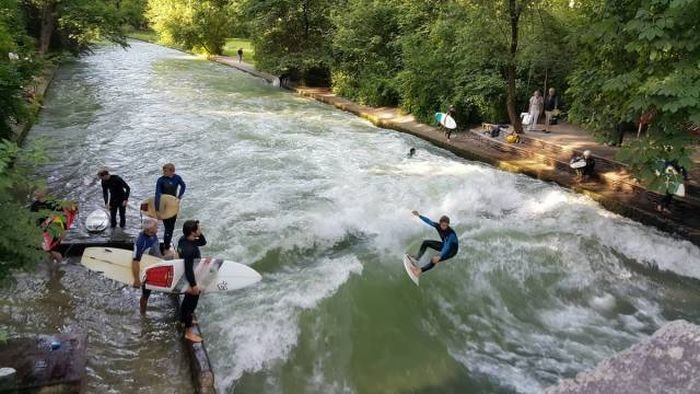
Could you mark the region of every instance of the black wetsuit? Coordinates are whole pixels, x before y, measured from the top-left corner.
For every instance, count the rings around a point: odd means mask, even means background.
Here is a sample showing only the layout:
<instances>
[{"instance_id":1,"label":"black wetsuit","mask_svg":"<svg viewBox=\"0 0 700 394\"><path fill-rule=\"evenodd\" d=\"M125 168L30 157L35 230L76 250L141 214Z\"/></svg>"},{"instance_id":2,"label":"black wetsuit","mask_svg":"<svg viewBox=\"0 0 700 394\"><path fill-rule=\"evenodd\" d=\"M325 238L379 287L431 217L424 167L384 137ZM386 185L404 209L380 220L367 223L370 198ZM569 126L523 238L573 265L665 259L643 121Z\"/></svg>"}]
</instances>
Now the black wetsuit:
<instances>
[{"instance_id":1,"label":"black wetsuit","mask_svg":"<svg viewBox=\"0 0 700 394\"><path fill-rule=\"evenodd\" d=\"M197 285L193 269L194 260L202 257L198 247L206 245L206 238L201 234L196 240L189 240L184 236L179 239L177 249L179 256L184 260L186 280L191 288ZM194 295L189 293L185 293L181 306L180 321L188 328L192 326L193 315L198 303L199 295Z\"/></svg>"},{"instance_id":2,"label":"black wetsuit","mask_svg":"<svg viewBox=\"0 0 700 394\"><path fill-rule=\"evenodd\" d=\"M130 193L130 187L122 178L117 175L110 175L109 179L101 182L105 204L109 203L109 207L111 218L111 227L116 228L116 216L118 210L120 218L119 225L123 229L125 226L125 207L122 202L128 200Z\"/></svg>"}]
</instances>

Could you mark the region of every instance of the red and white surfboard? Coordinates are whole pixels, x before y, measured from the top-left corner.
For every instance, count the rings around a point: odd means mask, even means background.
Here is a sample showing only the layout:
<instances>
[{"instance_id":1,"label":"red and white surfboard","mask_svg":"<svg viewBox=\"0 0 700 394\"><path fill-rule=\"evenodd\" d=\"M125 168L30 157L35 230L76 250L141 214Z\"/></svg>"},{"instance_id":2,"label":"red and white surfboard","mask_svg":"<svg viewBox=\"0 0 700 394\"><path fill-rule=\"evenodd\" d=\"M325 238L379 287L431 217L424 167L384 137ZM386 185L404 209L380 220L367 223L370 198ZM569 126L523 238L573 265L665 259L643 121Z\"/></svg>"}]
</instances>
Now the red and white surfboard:
<instances>
[{"instance_id":1,"label":"red and white surfboard","mask_svg":"<svg viewBox=\"0 0 700 394\"><path fill-rule=\"evenodd\" d=\"M195 279L202 292L224 292L237 290L259 282L262 278L258 272L246 265L235 262L212 258L195 259L194 268ZM146 289L170 293L184 293L189 289L189 285L185 277L184 260L168 260L142 269L142 281L145 285Z\"/></svg>"}]
</instances>

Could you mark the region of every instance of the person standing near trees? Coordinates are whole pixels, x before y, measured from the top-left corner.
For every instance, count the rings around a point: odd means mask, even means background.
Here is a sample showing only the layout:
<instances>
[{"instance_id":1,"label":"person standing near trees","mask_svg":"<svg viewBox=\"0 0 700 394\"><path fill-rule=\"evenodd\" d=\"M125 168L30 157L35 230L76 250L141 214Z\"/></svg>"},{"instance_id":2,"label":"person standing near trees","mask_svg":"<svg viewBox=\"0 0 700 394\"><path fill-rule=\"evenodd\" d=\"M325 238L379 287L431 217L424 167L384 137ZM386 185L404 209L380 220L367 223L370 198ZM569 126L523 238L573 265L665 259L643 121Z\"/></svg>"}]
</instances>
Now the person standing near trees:
<instances>
[{"instance_id":1,"label":"person standing near trees","mask_svg":"<svg viewBox=\"0 0 700 394\"><path fill-rule=\"evenodd\" d=\"M122 178L117 175L110 174L108 170L100 170L97 175L101 180L101 183L105 205L109 209L111 218L111 227L113 230L116 226L116 216L118 210L120 218L119 225L122 230L125 226L125 211L130 193L130 187Z\"/></svg>"},{"instance_id":2,"label":"person standing near trees","mask_svg":"<svg viewBox=\"0 0 700 394\"><path fill-rule=\"evenodd\" d=\"M544 100L545 121L544 132L549 133L549 129L548 129L552 122L552 118L558 115L559 111L558 107L559 103L558 97L554 88L550 88L548 92L548 96Z\"/></svg>"},{"instance_id":3,"label":"person standing near trees","mask_svg":"<svg viewBox=\"0 0 700 394\"><path fill-rule=\"evenodd\" d=\"M529 108L530 122L527 129L529 131L535 131L537 123L543 107L544 101L541 95L539 90L535 90L532 96L529 101Z\"/></svg>"},{"instance_id":4,"label":"person standing near trees","mask_svg":"<svg viewBox=\"0 0 700 394\"><path fill-rule=\"evenodd\" d=\"M240 47L237 52L238 58L238 62L241 63L242 63L243 51L242 47L241 49Z\"/></svg>"}]
</instances>

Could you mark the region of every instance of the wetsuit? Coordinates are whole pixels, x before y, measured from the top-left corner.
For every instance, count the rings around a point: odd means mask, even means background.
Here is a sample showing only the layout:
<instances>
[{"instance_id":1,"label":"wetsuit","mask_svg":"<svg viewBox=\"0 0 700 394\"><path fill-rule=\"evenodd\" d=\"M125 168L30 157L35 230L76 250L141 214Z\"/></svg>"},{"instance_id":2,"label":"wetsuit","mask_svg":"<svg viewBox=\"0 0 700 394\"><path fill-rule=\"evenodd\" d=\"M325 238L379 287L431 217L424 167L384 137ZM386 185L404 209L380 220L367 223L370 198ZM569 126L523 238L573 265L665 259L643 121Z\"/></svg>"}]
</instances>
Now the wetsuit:
<instances>
[{"instance_id":1,"label":"wetsuit","mask_svg":"<svg viewBox=\"0 0 700 394\"><path fill-rule=\"evenodd\" d=\"M159 240L156 234L149 236L142 231L138 236L134 243L134 248L132 256L132 260L139 261L140 263L143 254L147 252L151 255L159 258L163 257L160 251L160 247ZM145 282L142 286L142 293L144 298L146 299L150 296L151 290L145 289Z\"/></svg>"},{"instance_id":2,"label":"wetsuit","mask_svg":"<svg viewBox=\"0 0 700 394\"><path fill-rule=\"evenodd\" d=\"M432 240L425 240L421 246L416 260L419 260L425 252L427 248L431 248L440 252L440 261L444 261L453 257L458 253L458 239L456 234L452 228L448 226L446 230L441 230L439 223L436 223L421 214L420 219L437 230L441 239L441 242ZM432 261L420 269L425 272L433 268L435 265Z\"/></svg>"},{"instance_id":3,"label":"wetsuit","mask_svg":"<svg viewBox=\"0 0 700 394\"><path fill-rule=\"evenodd\" d=\"M199 247L206 245L206 238L201 234L196 240L189 240L184 236L179 239L177 249L179 256L184 260L185 270L185 276L190 288L197 286L193 269L194 260L201 258ZM189 293L185 293L181 307L180 319L186 328L192 327L193 315L198 303L199 295L194 295Z\"/></svg>"},{"instance_id":4,"label":"wetsuit","mask_svg":"<svg viewBox=\"0 0 700 394\"><path fill-rule=\"evenodd\" d=\"M160 198L162 194L176 196L179 200L185 192L186 187L185 183L179 175L175 174L172 177L162 176L157 180L155 196L154 202L156 211L159 211ZM163 243L164 249L169 249L170 247L176 221L178 215L176 215L168 219L163 219L164 231L164 239ZM179 192L178 191L178 186L180 187Z\"/></svg>"},{"instance_id":5,"label":"wetsuit","mask_svg":"<svg viewBox=\"0 0 700 394\"><path fill-rule=\"evenodd\" d=\"M118 210L120 218L119 225L123 229L125 226L125 207L122 202L128 200L130 193L130 187L122 178L116 175L110 175L109 179L101 181L103 196L106 206L109 202L109 207L111 218L111 228L116 228L116 216Z\"/></svg>"}]
</instances>

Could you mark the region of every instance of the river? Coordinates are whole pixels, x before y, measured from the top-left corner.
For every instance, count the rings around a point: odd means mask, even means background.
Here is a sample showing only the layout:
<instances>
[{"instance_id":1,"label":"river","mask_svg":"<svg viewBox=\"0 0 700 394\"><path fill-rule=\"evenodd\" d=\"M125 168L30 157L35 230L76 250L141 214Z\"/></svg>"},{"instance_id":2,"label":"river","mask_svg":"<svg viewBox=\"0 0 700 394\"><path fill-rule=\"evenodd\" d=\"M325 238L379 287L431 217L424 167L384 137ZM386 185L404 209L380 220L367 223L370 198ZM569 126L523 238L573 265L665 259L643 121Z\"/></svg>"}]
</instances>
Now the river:
<instances>
[{"instance_id":1,"label":"river","mask_svg":"<svg viewBox=\"0 0 700 394\"><path fill-rule=\"evenodd\" d=\"M43 139L52 162L41 169L55 195L80 201L84 213L101 204L101 192L95 173L104 165L132 185L127 233L138 232L138 201L152 194L162 164L173 161L187 185L177 228L185 218L199 218L209 241L202 253L247 263L264 275L261 284L238 292L201 297L198 314L220 392L253 393L394 393L537 392L565 377L570 377L648 336L667 321L680 318L700 322L700 251L696 246L607 211L589 199L553 185L462 159L412 136L375 127L358 117L275 88L239 71L166 48L134 41L129 50L105 46L89 56L62 66L50 88L40 120L30 134L29 144ZM0 303L0 316L13 334L84 329L90 335L89 391L125 392L138 385L146 392L191 391L169 297L156 296L145 319L137 313L138 293L90 273L74 262L21 277ZM401 260L406 251L415 253L423 239L436 239L437 233L410 214L413 208L434 219L447 213L459 235L460 253L424 276L418 288L405 275ZM71 234L71 238L89 238L78 227ZM410 147L417 147L416 158L405 157Z\"/></svg>"}]
</instances>

